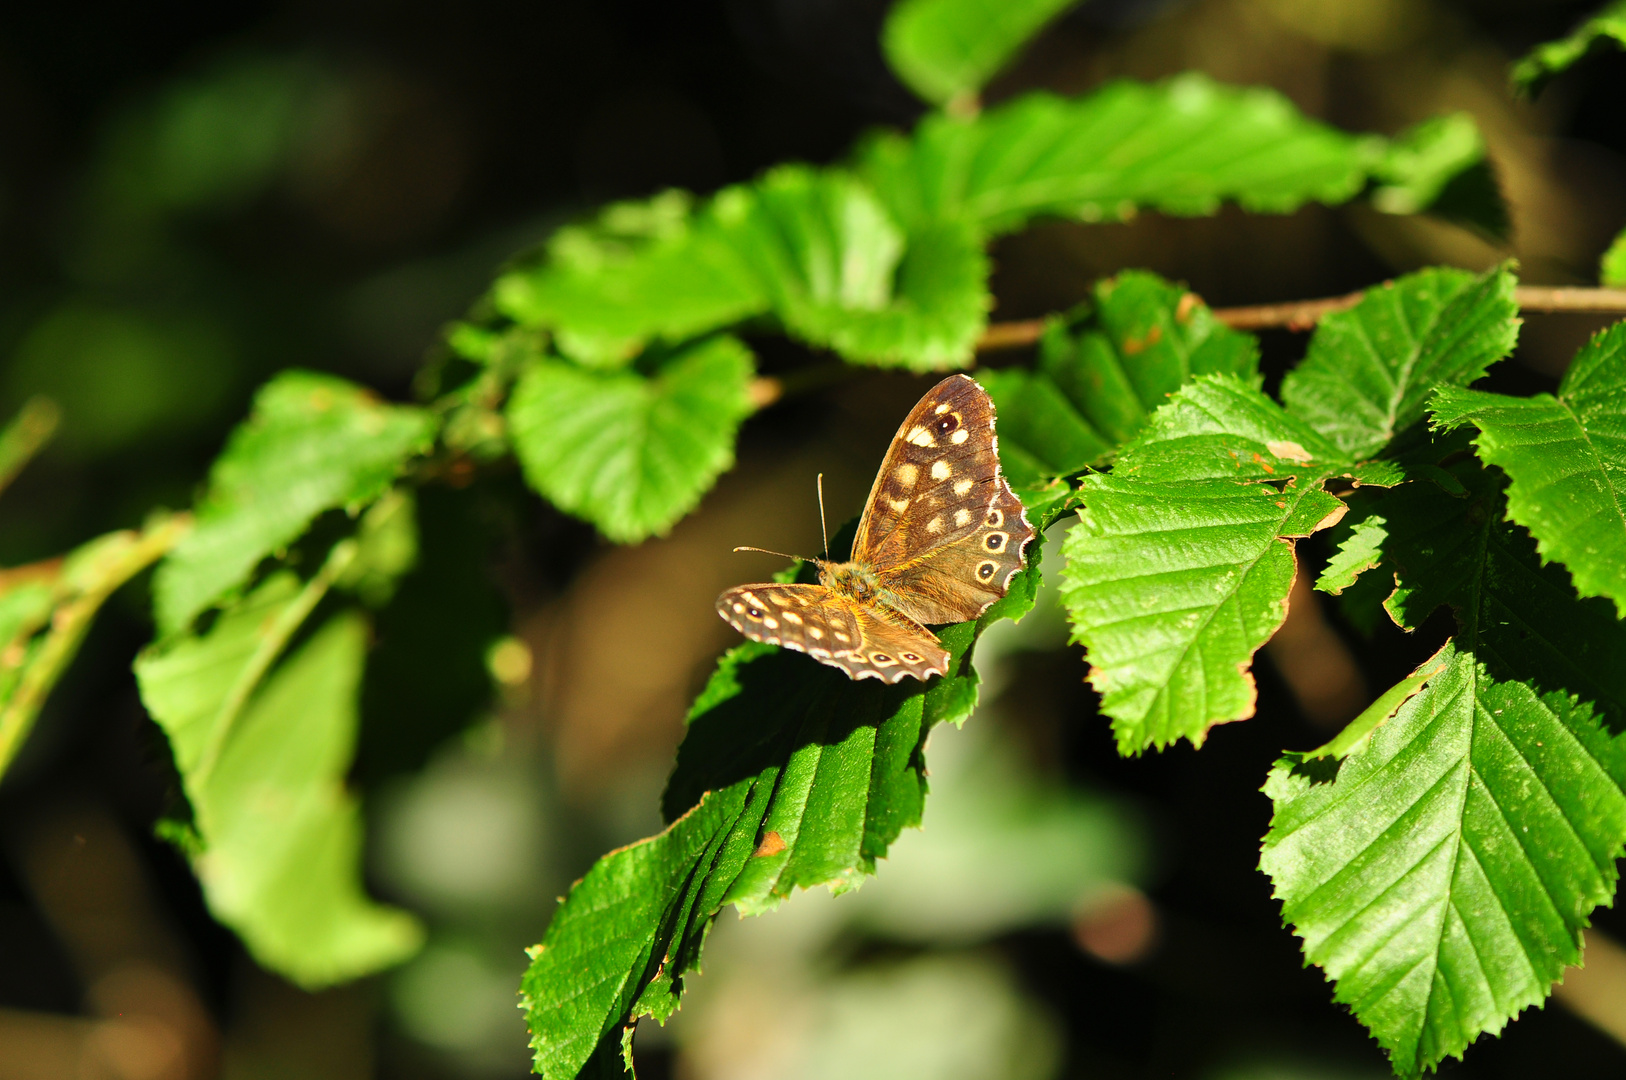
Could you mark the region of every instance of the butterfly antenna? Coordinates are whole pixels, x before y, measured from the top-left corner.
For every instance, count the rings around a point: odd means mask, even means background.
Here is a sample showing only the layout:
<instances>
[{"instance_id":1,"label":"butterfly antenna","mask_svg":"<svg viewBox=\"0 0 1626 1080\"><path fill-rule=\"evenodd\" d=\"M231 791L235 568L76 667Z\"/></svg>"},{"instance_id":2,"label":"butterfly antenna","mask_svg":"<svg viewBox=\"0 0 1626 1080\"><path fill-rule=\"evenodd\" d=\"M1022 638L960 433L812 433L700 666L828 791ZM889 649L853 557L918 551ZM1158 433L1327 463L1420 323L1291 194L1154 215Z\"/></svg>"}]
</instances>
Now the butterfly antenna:
<instances>
[{"instance_id":1,"label":"butterfly antenna","mask_svg":"<svg viewBox=\"0 0 1626 1080\"><path fill-rule=\"evenodd\" d=\"M738 546L733 549L734 552L754 552L774 555L795 561L814 562L819 561L802 556L795 555L749 546Z\"/></svg>"},{"instance_id":2,"label":"butterfly antenna","mask_svg":"<svg viewBox=\"0 0 1626 1080\"><path fill-rule=\"evenodd\" d=\"M830 554L823 496L823 474L819 473L817 479L818 498L821 520L821 534L823 541L824 560L828 561Z\"/></svg>"}]
</instances>

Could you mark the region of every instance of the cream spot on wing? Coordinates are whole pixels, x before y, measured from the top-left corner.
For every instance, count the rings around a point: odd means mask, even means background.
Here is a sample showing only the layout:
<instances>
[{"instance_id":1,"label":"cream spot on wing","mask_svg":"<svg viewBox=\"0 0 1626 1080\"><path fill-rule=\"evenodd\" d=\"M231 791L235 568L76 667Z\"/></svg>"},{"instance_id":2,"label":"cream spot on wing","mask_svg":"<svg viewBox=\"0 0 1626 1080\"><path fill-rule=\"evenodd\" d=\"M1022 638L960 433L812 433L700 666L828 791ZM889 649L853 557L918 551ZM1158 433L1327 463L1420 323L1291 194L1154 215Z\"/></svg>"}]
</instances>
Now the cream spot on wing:
<instances>
[{"instance_id":1,"label":"cream spot on wing","mask_svg":"<svg viewBox=\"0 0 1626 1080\"><path fill-rule=\"evenodd\" d=\"M832 633L836 640L844 644L847 644L851 642L851 638L845 633L839 630L834 630Z\"/></svg>"},{"instance_id":2,"label":"cream spot on wing","mask_svg":"<svg viewBox=\"0 0 1626 1080\"><path fill-rule=\"evenodd\" d=\"M956 527L963 527L970 523L971 517L971 512L966 509L962 508L954 512L954 522Z\"/></svg>"},{"instance_id":3,"label":"cream spot on wing","mask_svg":"<svg viewBox=\"0 0 1626 1080\"><path fill-rule=\"evenodd\" d=\"M817 647L808 648L808 655L821 659L827 659L831 657L830 651L826 649Z\"/></svg>"},{"instance_id":4,"label":"cream spot on wing","mask_svg":"<svg viewBox=\"0 0 1626 1080\"><path fill-rule=\"evenodd\" d=\"M745 610L745 605L735 601L732 605L734 611L738 614L743 614Z\"/></svg>"},{"instance_id":5,"label":"cream spot on wing","mask_svg":"<svg viewBox=\"0 0 1626 1080\"><path fill-rule=\"evenodd\" d=\"M946 403L943 403L936 406L934 413L936 415L941 415L950 409L950 405Z\"/></svg>"},{"instance_id":6,"label":"cream spot on wing","mask_svg":"<svg viewBox=\"0 0 1626 1080\"><path fill-rule=\"evenodd\" d=\"M754 605L760 605L761 601L751 592L745 592L742 595L745 600Z\"/></svg>"},{"instance_id":7,"label":"cream spot on wing","mask_svg":"<svg viewBox=\"0 0 1626 1080\"><path fill-rule=\"evenodd\" d=\"M892 476L903 490L911 490L916 483L918 478L918 467L911 463L905 463L896 467Z\"/></svg>"},{"instance_id":8,"label":"cream spot on wing","mask_svg":"<svg viewBox=\"0 0 1626 1080\"><path fill-rule=\"evenodd\" d=\"M907 442L922 447L930 447L935 446L935 439L925 427L918 425L910 429L905 438Z\"/></svg>"},{"instance_id":9,"label":"cream spot on wing","mask_svg":"<svg viewBox=\"0 0 1626 1080\"><path fill-rule=\"evenodd\" d=\"M807 632L808 636L815 640L821 640L824 636L823 630L817 627L808 627Z\"/></svg>"},{"instance_id":10,"label":"cream spot on wing","mask_svg":"<svg viewBox=\"0 0 1626 1080\"><path fill-rule=\"evenodd\" d=\"M763 620L764 627L771 630L776 630L779 625L778 621L770 617L765 617Z\"/></svg>"},{"instance_id":11,"label":"cream spot on wing","mask_svg":"<svg viewBox=\"0 0 1626 1080\"><path fill-rule=\"evenodd\" d=\"M788 606L790 602L783 594L770 594L769 598L772 603L777 606L783 608Z\"/></svg>"},{"instance_id":12,"label":"cream spot on wing","mask_svg":"<svg viewBox=\"0 0 1626 1080\"><path fill-rule=\"evenodd\" d=\"M930 474L933 480L941 481L947 479L952 473L952 469L945 459L940 459L931 466Z\"/></svg>"},{"instance_id":13,"label":"cream spot on wing","mask_svg":"<svg viewBox=\"0 0 1626 1080\"><path fill-rule=\"evenodd\" d=\"M974 485L974 481L970 478L962 478L953 485L953 492L958 497L962 497L966 495Z\"/></svg>"},{"instance_id":14,"label":"cream spot on wing","mask_svg":"<svg viewBox=\"0 0 1626 1080\"><path fill-rule=\"evenodd\" d=\"M781 617L790 624L799 626L803 624L803 619L796 613L786 611Z\"/></svg>"},{"instance_id":15,"label":"cream spot on wing","mask_svg":"<svg viewBox=\"0 0 1626 1080\"><path fill-rule=\"evenodd\" d=\"M908 507L911 501L907 498L901 499L888 499L888 503L891 509L897 513L903 513Z\"/></svg>"},{"instance_id":16,"label":"cream spot on wing","mask_svg":"<svg viewBox=\"0 0 1626 1080\"><path fill-rule=\"evenodd\" d=\"M929 534L936 534L942 532L944 528L944 520L942 516L938 515L931 519L925 527L925 531Z\"/></svg>"},{"instance_id":17,"label":"cream spot on wing","mask_svg":"<svg viewBox=\"0 0 1626 1080\"><path fill-rule=\"evenodd\" d=\"M965 428L960 428L953 433L950 437L950 441L956 445L963 444L969 436L969 432ZM931 444L922 444L926 446Z\"/></svg>"}]
</instances>

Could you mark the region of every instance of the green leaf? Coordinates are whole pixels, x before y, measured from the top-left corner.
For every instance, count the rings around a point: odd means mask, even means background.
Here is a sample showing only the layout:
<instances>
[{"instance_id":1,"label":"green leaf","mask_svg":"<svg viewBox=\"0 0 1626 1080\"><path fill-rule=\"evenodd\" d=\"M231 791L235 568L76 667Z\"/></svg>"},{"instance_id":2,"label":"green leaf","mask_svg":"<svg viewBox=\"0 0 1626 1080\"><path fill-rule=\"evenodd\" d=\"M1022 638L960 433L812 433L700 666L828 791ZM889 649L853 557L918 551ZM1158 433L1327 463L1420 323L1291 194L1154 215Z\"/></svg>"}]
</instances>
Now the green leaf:
<instances>
[{"instance_id":1,"label":"green leaf","mask_svg":"<svg viewBox=\"0 0 1626 1080\"><path fill-rule=\"evenodd\" d=\"M0 778L20 750L46 698L73 659L100 608L115 590L162 556L187 530L185 518L156 515L142 532L120 531L90 541L60 560L0 572Z\"/></svg>"},{"instance_id":2,"label":"green leaf","mask_svg":"<svg viewBox=\"0 0 1626 1080\"><path fill-rule=\"evenodd\" d=\"M1376 494L1374 512L1386 519L1385 568L1392 570L1394 586L1384 606L1398 626L1415 631L1441 606L1449 606L1457 617L1459 639L1498 680L1530 682L1539 693L1560 691L1581 696L1614 726L1626 729L1626 666L1618 662L1626 652L1626 625L1618 621L1609 602L1599 599L1578 600L1567 572L1555 563L1542 564L1529 533L1504 519L1506 506L1501 477L1470 459L1449 466L1464 493L1454 497L1432 481L1415 481Z\"/></svg>"},{"instance_id":3,"label":"green leaf","mask_svg":"<svg viewBox=\"0 0 1626 1080\"><path fill-rule=\"evenodd\" d=\"M1519 326L1512 274L1502 267L1479 276L1445 267L1420 271L1369 291L1352 309L1327 316L1318 326L1304 361L1284 378L1281 395L1288 410L1312 425L1354 459L1364 458L1380 450L1397 434L1422 419L1429 395L1439 386L1464 386L1480 377L1489 365L1512 352Z\"/></svg>"},{"instance_id":4,"label":"green leaf","mask_svg":"<svg viewBox=\"0 0 1626 1080\"><path fill-rule=\"evenodd\" d=\"M1112 473L1085 477L1080 525L1067 535L1061 597L1071 617L1074 639L1087 646L1090 673L1123 754L1167 746L1183 736L1199 746L1211 725L1252 716L1256 690L1249 668L1252 655L1280 625L1297 564L1292 541L1336 522L1345 505L1321 486L1350 465L1341 452L1246 381L1232 376L1203 376L1179 392L1122 451Z\"/></svg>"},{"instance_id":5,"label":"green leaf","mask_svg":"<svg viewBox=\"0 0 1626 1080\"><path fill-rule=\"evenodd\" d=\"M1566 37L1539 45L1514 65L1510 76L1515 89L1526 94L1534 94L1553 76L1569 68L1597 46L1611 44L1617 47L1626 47L1626 0L1614 0L1580 25Z\"/></svg>"},{"instance_id":6,"label":"green leaf","mask_svg":"<svg viewBox=\"0 0 1626 1080\"><path fill-rule=\"evenodd\" d=\"M563 351L582 364L611 368L625 366L652 340L676 342L718 329L767 310L768 296L759 274L743 261L732 238L707 208L697 213L689 194L671 190L646 201L611 204L591 223L563 228L548 242L543 257L502 274L491 293L498 310L522 326L555 329Z\"/></svg>"},{"instance_id":7,"label":"green leaf","mask_svg":"<svg viewBox=\"0 0 1626 1080\"><path fill-rule=\"evenodd\" d=\"M930 371L969 363L991 302L985 285L988 269L981 233L968 221L925 222L907 236L865 184L842 172L783 166L770 172L752 187L731 189L718 196L715 213L725 223L741 257L761 275L775 311L789 332L814 344L829 347L851 361Z\"/></svg>"},{"instance_id":8,"label":"green leaf","mask_svg":"<svg viewBox=\"0 0 1626 1080\"><path fill-rule=\"evenodd\" d=\"M662 834L607 855L574 887L533 956L521 988L539 1071L545 1078L574 1078L590 1058L604 1067L623 1047L623 1029L638 1016L669 1017L678 1005L684 974L696 970L706 929L726 903L747 914L772 910L796 889L827 885L838 892L857 887L904 828L919 824L926 788L922 756L926 735L937 722L962 723L976 704L976 676L969 658L978 633L999 618L1018 618L1033 607L1040 539L1029 548L1030 568L1015 578L1010 593L975 622L949 626L938 633L953 658L947 678L886 686L847 679L841 672L763 643L747 643L728 651L691 709L688 731L663 803L669 826Z\"/></svg>"},{"instance_id":9,"label":"green leaf","mask_svg":"<svg viewBox=\"0 0 1626 1080\"><path fill-rule=\"evenodd\" d=\"M246 582L262 559L296 541L320 512L338 508L356 511L385 493L412 456L426 452L435 434L434 420L426 410L384 404L364 389L330 376L292 370L276 377L258 392L250 419L238 428L211 470L208 490L197 511L196 528L168 555L154 579L155 611L161 636L184 630L193 618Z\"/></svg>"},{"instance_id":10,"label":"green leaf","mask_svg":"<svg viewBox=\"0 0 1626 1080\"><path fill-rule=\"evenodd\" d=\"M318 577L304 586L288 571L273 575L243 600L225 609L206 635L182 635L145 651L135 665L143 702L168 737L193 815L190 857L212 914L239 934L257 962L309 989L373 973L410 957L422 943L422 929L409 914L370 901L361 884L362 825L357 801L343 786L354 752L360 677L369 630L360 613L341 611L277 667L270 666L331 583L355 558L355 542L344 541Z\"/></svg>"},{"instance_id":11,"label":"green leaf","mask_svg":"<svg viewBox=\"0 0 1626 1080\"><path fill-rule=\"evenodd\" d=\"M1600 285L1613 287L1626 287L1626 230L1622 230L1600 260Z\"/></svg>"},{"instance_id":12,"label":"green leaf","mask_svg":"<svg viewBox=\"0 0 1626 1080\"><path fill-rule=\"evenodd\" d=\"M1509 476L1508 515L1531 531L1543 556L1566 564L1581 595L1612 598L1618 611L1626 615L1626 431L1626 322L1598 333L1575 357L1556 393L1522 398L1462 389L1441 389L1433 401L1434 423L1445 430L1472 423L1479 431L1474 443L1481 459L1502 469Z\"/></svg>"},{"instance_id":13,"label":"green leaf","mask_svg":"<svg viewBox=\"0 0 1626 1080\"><path fill-rule=\"evenodd\" d=\"M1389 214L1428 213L1474 227L1496 240L1506 241L1512 228L1509 212L1488 161L1484 139L1470 113L1456 113L1427 119L1397 136L1389 145L1386 154L1373 172L1380 185L1370 194L1373 207Z\"/></svg>"},{"instance_id":14,"label":"green leaf","mask_svg":"<svg viewBox=\"0 0 1626 1080\"><path fill-rule=\"evenodd\" d=\"M1011 232L1040 214L1093 221L1122 219L1141 206L1181 215L1212 214L1229 198L1254 211L1288 212L1309 201L1340 203L1356 195L1383 152L1383 141L1348 135L1303 117L1286 99L1270 90L1229 88L1192 73L1156 85L1117 81L1082 99L1065 99L1042 93L1028 94L970 120L934 114L909 138L890 136L872 140L860 154L858 167L896 217L912 231L926 221L967 220L991 234Z\"/></svg>"},{"instance_id":15,"label":"green leaf","mask_svg":"<svg viewBox=\"0 0 1626 1080\"><path fill-rule=\"evenodd\" d=\"M1033 35L1077 0L903 0L891 9L882 32L882 47L892 68L910 88L927 101L942 104L974 97Z\"/></svg>"},{"instance_id":16,"label":"green leaf","mask_svg":"<svg viewBox=\"0 0 1626 1080\"><path fill-rule=\"evenodd\" d=\"M1128 271L1095 284L1091 316L1073 332L1063 322L1053 320L1042 337L1036 369L989 370L978 374L999 409L1001 458L1015 485L1074 474L1109 460L1117 446L1135 435L1155 409L1195 375L1222 373L1250 379L1258 374L1258 352L1255 338L1220 324L1196 295L1145 271Z\"/></svg>"},{"instance_id":17,"label":"green leaf","mask_svg":"<svg viewBox=\"0 0 1626 1080\"><path fill-rule=\"evenodd\" d=\"M1356 516L1351 514L1334 526L1336 549L1314 585L1318 590L1338 595L1354 586L1360 574L1381 565L1384 545L1388 537L1386 519L1376 513L1350 520Z\"/></svg>"},{"instance_id":18,"label":"green leaf","mask_svg":"<svg viewBox=\"0 0 1626 1080\"><path fill-rule=\"evenodd\" d=\"M1349 1006L1377 1037L1401 1075L1415 1075L1464 1050L1481 1032L1497 1032L1523 1008L1540 1003L1566 966L1580 962L1580 933L1593 907L1612 898L1626 826L1626 743L1604 730L1588 706L1562 693L1539 695L1523 684L1495 681L1470 651L1450 644L1421 670L1431 670L1427 686L1369 734L1341 763L1330 783L1292 757L1278 764L1265 787L1276 809L1260 862L1310 958L1337 981L1336 1000Z\"/></svg>"},{"instance_id":19,"label":"green leaf","mask_svg":"<svg viewBox=\"0 0 1626 1080\"><path fill-rule=\"evenodd\" d=\"M606 537L625 544L663 533L695 505L723 471L732 466L735 437L740 422L753 410L747 393L754 366L750 351L734 337L720 336L691 344L656 361L651 376L632 370L610 371L588 370L560 360L543 360L526 373L514 390L507 413L515 448L529 484L561 509L593 522Z\"/></svg>"},{"instance_id":20,"label":"green leaf","mask_svg":"<svg viewBox=\"0 0 1626 1080\"><path fill-rule=\"evenodd\" d=\"M18 414L0 432L0 492L4 491L16 476L50 439L60 421L60 410L48 398L36 397L26 401Z\"/></svg>"}]
</instances>

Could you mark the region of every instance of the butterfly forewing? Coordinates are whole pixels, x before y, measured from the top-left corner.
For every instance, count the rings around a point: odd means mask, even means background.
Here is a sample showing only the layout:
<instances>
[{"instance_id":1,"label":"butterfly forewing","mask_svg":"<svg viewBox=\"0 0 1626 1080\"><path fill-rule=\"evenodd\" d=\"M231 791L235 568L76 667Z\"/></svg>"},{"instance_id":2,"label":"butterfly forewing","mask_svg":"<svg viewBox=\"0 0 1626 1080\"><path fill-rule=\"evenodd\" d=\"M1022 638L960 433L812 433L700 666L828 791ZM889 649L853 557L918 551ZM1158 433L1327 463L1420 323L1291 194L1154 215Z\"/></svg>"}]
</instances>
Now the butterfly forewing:
<instances>
[{"instance_id":1,"label":"butterfly forewing","mask_svg":"<svg viewBox=\"0 0 1626 1080\"><path fill-rule=\"evenodd\" d=\"M727 590L718 598L717 609L724 620L750 639L804 652L822 662L845 670L853 679L872 677L895 683L907 675L922 679L948 671L948 654L926 628L862 605L821 585L801 584L753 584Z\"/></svg>"},{"instance_id":2,"label":"butterfly forewing","mask_svg":"<svg viewBox=\"0 0 1626 1080\"><path fill-rule=\"evenodd\" d=\"M878 578L898 609L921 623L959 622L979 615L995 601L1006 595L1013 577L1025 565L1025 550L1034 535L1021 500L999 479L999 490L990 506L984 510L977 529L898 568L878 571Z\"/></svg>"}]
</instances>

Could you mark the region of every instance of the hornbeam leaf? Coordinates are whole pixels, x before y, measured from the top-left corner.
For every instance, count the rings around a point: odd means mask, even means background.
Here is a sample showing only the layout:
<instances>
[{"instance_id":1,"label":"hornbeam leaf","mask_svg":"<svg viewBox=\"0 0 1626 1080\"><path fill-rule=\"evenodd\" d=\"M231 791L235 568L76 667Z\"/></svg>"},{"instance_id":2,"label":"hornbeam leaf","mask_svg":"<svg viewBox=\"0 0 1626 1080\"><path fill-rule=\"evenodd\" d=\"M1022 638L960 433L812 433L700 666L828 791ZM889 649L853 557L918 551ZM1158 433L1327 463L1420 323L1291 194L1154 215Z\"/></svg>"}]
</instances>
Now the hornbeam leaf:
<instances>
[{"instance_id":1,"label":"hornbeam leaf","mask_svg":"<svg viewBox=\"0 0 1626 1080\"><path fill-rule=\"evenodd\" d=\"M1087 648L1091 682L1102 694L1102 710L1112 717L1120 753L1165 747L1183 736L1199 746L1212 725L1251 716L1256 690L1248 668L1253 654L1280 625L1297 564L1291 540L1330 525L1343 513L1344 503L1321 488L1326 480L1349 469L1349 460L1311 428L1290 416L1248 381L1206 375L1176 394L1139 437L1124 448L1112 473L1089 475L1083 481L1081 523L1067 535L1061 595L1071 617L1074 637Z\"/></svg>"},{"instance_id":2,"label":"hornbeam leaf","mask_svg":"<svg viewBox=\"0 0 1626 1080\"><path fill-rule=\"evenodd\" d=\"M1226 87L1194 73L1157 84L1118 81L1078 100L1033 92L972 119L937 114L923 121L912 137L885 136L871 141L860 155L858 168L901 222L911 229L921 221L969 220L991 234L1011 232L1041 214L1090 221L1122 219L1142 207L1183 215L1211 214L1228 198L1253 211L1288 212L1309 201L1340 203L1356 195L1384 153L1383 140L1352 136L1306 118L1273 90Z\"/></svg>"},{"instance_id":3,"label":"hornbeam leaf","mask_svg":"<svg viewBox=\"0 0 1626 1080\"><path fill-rule=\"evenodd\" d=\"M1535 93L1552 77L1567 69L1597 47L1612 45L1618 48L1626 48L1626 0L1614 0L1578 26L1566 37L1538 45L1514 66L1510 77L1516 89L1528 94Z\"/></svg>"},{"instance_id":4,"label":"hornbeam leaf","mask_svg":"<svg viewBox=\"0 0 1626 1080\"><path fill-rule=\"evenodd\" d=\"M1581 596L1608 596L1626 616L1626 325L1625 321L1599 333L1577 354L1555 394L1514 397L1457 388L1441 389L1432 405L1435 424L1446 430L1471 423L1479 432L1474 442L1481 459L1504 470L1509 478L1507 515L1530 530L1542 555L1566 565Z\"/></svg>"},{"instance_id":5,"label":"hornbeam leaf","mask_svg":"<svg viewBox=\"0 0 1626 1080\"><path fill-rule=\"evenodd\" d=\"M1600 260L1600 285L1616 287L1626 286L1626 230L1623 230L1614 240Z\"/></svg>"},{"instance_id":6,"label":"hornbeam leaf","mask_svg":"<svg viewBox=\"0 0 1626 1080\"><path fill-rule=\"evenodd\" d=\"M1491 364L1512 352L1519 323L1513 276L1503 267L1479 276L1443 267L1420 271L1371 290L1352 309L1327 316L1319 324L1304 361L1283 379L1281 397L1288 410L1311 424L1351 456L1359 459L1380 450L1399 432L1422 419L1428 397L1438 386L1465 386L1480 377Z\"/></svg>"},{"instance_id":7,"label":"hornbeam leaf","mask_svg":"<svg viewBox=\"0 0 1626 1080\"><path fill-rule=\"evenodd\" d=\"M357 611L337 613L285 661L272 669L271 664L336 575L351 564L357 545L345 540L322 574L302 588L290 571L274 574L244 599L226 608L205 635L174 637L145 651L135 665L143 701L169 739L193 817L190 826L169 829L190 857L212 915L237 932L258 962L307 988L318 988L379 971L411 956L422 945L423 929L408 913L378 904L367 896L361 882L362 828L359 804L344 786L357 738L359 686L369 626Z\"/></svg>"},{"instance_id":8,"label":"hornbeam leaf","mask_svg":"<svg viewBox=\"0 0 1626 1080\"><path fill-rule=\"evenodd\" d=\"M589 1067L614 1076L618 1059L629 1069L627 1027L641 1015L664 1021L678 1006L685 974L697 969L706 929L726 903L752 914L773 909L796 889L828 884L836 892L858 887L904 828L919 824L926 790L922 753L926 736L938 722L962 723L975 706L977 681L970 653L980 630L1001 618L1021 618L1034 604L1041 539L1029 547L1030 568L1014 578L1010 593L975 621L942 628L938 635L952 654L950 674L928 684L856 682L801 655L750 642L727 652L691 709L687 733L662 805L669 824L664 832L605 856L573 889L537 947L522 985L522 1002L531 1028L536 1070L547 1078L572 1078ZM1041 533L1065 505L1056 501L1049 512L1033 514Z\"/></svg>"},{"instance_id":9,"label":"hornbeam leaf","mask_svg":"<svg viewBox=\"0 0 1626 1080\"><path fill-rule=\"evenodd\" d=\"M1580 962L1580 934L1594 906L1611 901L1626 831L1626 741L1604 729L1587 705L1562 692L1539 695L1523 683L1495 681L1471 653L1452 643L1420 669L1428 685L1358 743L1327 783L1298 756L1278 763L1265 787L1276 808L1260 861L1309 957L1337 981L1336 997L1370 1028L1402 1076L1416 1075L1463 1051L1481 1032L1496 1033L1525 1007L1540 1003L1566 966Z\"/></svg>"},{"instance_id":10,"label":"hornbeam leaf","mask_svg":"<svg viewBox=\"0 0 1626 1080\"><path fill-rule=\"evenodd\" d=\"M892 8L882 32L882 45L890 65L910 88L927 100L940 105L975 95L1011 58L1028 39L1077 0L905 0Z\"/></svg>"},{"instance_id":11,"label":"hornbeam leaf","mask_svg":"<svg viewBox=\"0 0 1626 1080\"><path fill-rule=\"evenodd\" d=\"M358 510L385 493L410 458L427 450L436 428L428 410L387 405L362 388L332 376L290 370L276 377L258 392L251 417L235 431L227 447L211 468L209 488L197 511L197 524L160 565L154 580L155 611L161 635L182 631L197 615L246 582L261 559L298 539L321 512L338 508Z\"/></svg>"},{"instance_id":12,"label":"hornbeam leaf","mask_svg":"<svg viewBox=\"0 0 1626 1080\"><path fill-rule=\"evenodd\" d=\"M530 485L561 509L591 521L612 541L634 542L665 531L696 504L721 472L732 466L735 433L752 408L747 392L754 365L750 351L734 337L720 336L690 344L658 360L649 376L637 370L592 370L558 359L541 359L519 380L507 409L514 447Z\"/></svg>"}]
</instances>

